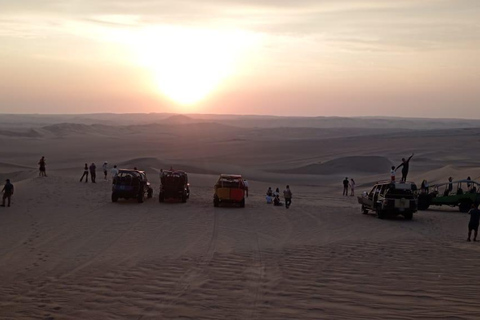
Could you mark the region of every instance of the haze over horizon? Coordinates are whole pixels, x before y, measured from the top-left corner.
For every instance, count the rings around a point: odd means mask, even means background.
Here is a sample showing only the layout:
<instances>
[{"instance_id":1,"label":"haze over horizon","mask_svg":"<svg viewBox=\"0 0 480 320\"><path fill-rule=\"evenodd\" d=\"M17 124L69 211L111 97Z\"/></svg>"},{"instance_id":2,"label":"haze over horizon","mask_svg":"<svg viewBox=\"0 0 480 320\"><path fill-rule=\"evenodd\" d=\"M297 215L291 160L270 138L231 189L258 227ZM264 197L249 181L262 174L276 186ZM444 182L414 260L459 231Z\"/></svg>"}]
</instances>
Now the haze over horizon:
<instances>
[{"instance_id":1,"label":"haze over horizon","mask_svg":"<svg viewBox=\"0 0 480 320\"><path fill-rule=\"evenodd\" d=\"M112 0L99 2L87 0L81 2L52 0L42 2L3 0L0 6L0 113L80 114L89 113L169 113L230 114L295 116L361 116L455 118L480 119L480 85L480 7L476 1L428 0L423 1L329 0L319 3L311 0L207 1L141 1Z\"/></svg>"}]
</instances>

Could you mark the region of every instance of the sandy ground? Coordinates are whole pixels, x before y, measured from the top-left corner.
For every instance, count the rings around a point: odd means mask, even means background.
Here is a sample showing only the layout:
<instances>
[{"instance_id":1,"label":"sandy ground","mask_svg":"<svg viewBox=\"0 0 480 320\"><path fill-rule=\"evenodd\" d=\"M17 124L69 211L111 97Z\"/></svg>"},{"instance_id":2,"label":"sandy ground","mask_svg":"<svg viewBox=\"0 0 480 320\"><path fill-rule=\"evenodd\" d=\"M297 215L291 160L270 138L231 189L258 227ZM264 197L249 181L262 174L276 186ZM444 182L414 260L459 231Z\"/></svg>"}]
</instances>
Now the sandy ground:
<instances>
[{"instance_id":1,"label":"sandy ground","mask_svg":"<svg viewBox=\"0 0 480 320\"><path fill-rule=\"evenodd\" d=\"M480 243L466 243L467 215L449 208L419 212L411 222L402 219L380 220L372 215L362 215L355 197L342 197L340 187L345 171L345 156L354 157L353 161L363 161L365 155L380 156L380 163L396 162L398 151L389 151L392 139L402 140L404 135L388 139L381 135L369 138L380 149L383 142L386 152L380 153L360 138L338 138L327 148L311 149L309 140L277 143L273 138L267 147L272 153L256 152L247 157L243 151L261 143L250 139L244 149L224 148L215 155L215 160L200 157L204 151L220 142L211 140L204 148L193 149L192 145L200 142L188 140L176 147L148 152L135 158L130 155L138 146L126 139L127 147L119 149L116 138L107 135L91 137L0 138L0 142L10 150L0 154L0 178L11 177L17 190L11 208L0 208L0 319L416 319L478 319ZM117 159L121 164L139 163L147 171L158 195L158 177L155 170L163 164L178 163L195 153L195 161L184 161L195 173L190 174L192 194L188 203L159 203L155 197L140 205L134 201L110 202L110 182L97 178L98 184L78 182L84 162L94 155L97 165L105 159ZM456 154L457 160L442 155L445 145L455 146L464 133L458 132L436 146L423 147L417 140L407 152L416 152L417 162L412 162L412 179L442 180L450 175L479 177L480 172L468 157L469 150ZM230 170L247 174L250 182L250 195L245 208L212 207L212 188L217 176L207 170ZM268 186L283 188L286 183L291 184L294 195L292 208L267 206L263 196ZM322 163L332 172L328 175L275 173ZM358 184L357 193L369 188L372 182L384 176L378 172L358 172L354 172ZM48 178L37 177L35 163L42 153L47 153ZM143 146L158 143L165 147L169 142L152 135ZM443 139L438 132L422 140L425 146L430 139ZM318 140L315 145L327 145L328 141Z\"/></svg>"}]
</instances>

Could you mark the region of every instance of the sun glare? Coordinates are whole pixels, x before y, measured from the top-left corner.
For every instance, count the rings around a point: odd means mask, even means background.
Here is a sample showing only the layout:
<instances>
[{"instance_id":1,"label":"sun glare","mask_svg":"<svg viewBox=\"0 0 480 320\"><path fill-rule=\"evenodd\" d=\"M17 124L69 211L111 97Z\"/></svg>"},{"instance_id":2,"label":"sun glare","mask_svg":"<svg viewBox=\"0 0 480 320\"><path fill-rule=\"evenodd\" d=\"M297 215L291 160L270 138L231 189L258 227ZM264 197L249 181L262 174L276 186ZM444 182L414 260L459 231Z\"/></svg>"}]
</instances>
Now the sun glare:
<instances>
[{"instance_id":1,"label":"sun glare","mask_svg":"<svg viewBox=\"0 0 480 320\"><path fill-rule=\"evenodd\" d=\"M248 52L258 41L258 37L243 31L228 31L178 28L174 27L159 27L143 31L134 41L135 49L141 64L151 71L161 93L176 103L183 106L191 106L203 99L221 85L222 81L235 74L248 57Z\"/></svg>"}]
</instances>

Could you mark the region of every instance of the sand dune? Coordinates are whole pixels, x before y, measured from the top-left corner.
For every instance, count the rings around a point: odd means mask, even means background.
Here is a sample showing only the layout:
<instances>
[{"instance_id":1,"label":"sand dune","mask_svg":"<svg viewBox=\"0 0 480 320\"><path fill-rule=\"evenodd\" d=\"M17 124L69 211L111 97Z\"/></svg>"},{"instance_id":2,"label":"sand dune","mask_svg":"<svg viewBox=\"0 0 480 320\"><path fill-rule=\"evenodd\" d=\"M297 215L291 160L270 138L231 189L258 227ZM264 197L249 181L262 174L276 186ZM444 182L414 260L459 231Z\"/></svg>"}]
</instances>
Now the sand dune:
<instances>
[{"instance_id":1,"label":"sand dune","mask_svg":"<svg viewBox=\"0 0 480 320\"><path fill-rule=\"evenodd\" d=\"M285 173L298 174L333 175L342 175L351 173L362 174L372 174L385 172L392 166L392 162L385 157L375 156L352 156L348 157L337 158L323 163L312 164L298 168L291 169L282 171Z\"/></svg>"},{"instance_id":2,"label":"sand dune","mask_svg":"<svg viewBox=\"0 0 480 320\"><path fill-rule=\"evenodd\" d=\"M479 129L417 131L398 129L406 124L389 123L389 129L360 130L272 127L274 117L178 117L168 120L169 115L145 115L117 116L100 115L38 117L43 126L29 126L35 117L23 117L16 130L26 132L31 129L41 133L41 138L18 135L14 137L0 135L0 180L11 178L16 188L12 208L0 208L0 319L386 319L477 319L480 311L477 301L477 267L480 262L480 244L465 242L468 216L450 208L418 212L410 222L403 219L381 220L372 215L362 215L355 197L342 197L341 181L346 175L356 178L358 194L377 181L388 178L390 166L414 151L409 179L415 181L444 182L447 178L480 177L479 151L471 146L478 144ZM105 160L120 167L137 167L147 172L155 191L154 198L140 204L135 201L111 202L111 177L106 181L98 176L96 184L78 182L85 162L101 165ZM246 208L212 207L213 186L220 172L242 173L249 180L250 188ZM192 195L187 203L159 203L157 198L159 186L158 169L172 166L189 171ZM290 209L266 205L264 195L268 187L283 189L287 183L293 190L293 203ZM36 166L41 155L46 155L48 178L38 178ZM302 124L323 122L329 119L310 119ZM260 128L249 127L256 123L270 123ZM417 125L419 120L412 120L408 125ZM426 125L443 123L433 120ZM104 125L95 124L100 118ZM212 123L214 118L222 124Z\"/></svg>"}]
</instances>

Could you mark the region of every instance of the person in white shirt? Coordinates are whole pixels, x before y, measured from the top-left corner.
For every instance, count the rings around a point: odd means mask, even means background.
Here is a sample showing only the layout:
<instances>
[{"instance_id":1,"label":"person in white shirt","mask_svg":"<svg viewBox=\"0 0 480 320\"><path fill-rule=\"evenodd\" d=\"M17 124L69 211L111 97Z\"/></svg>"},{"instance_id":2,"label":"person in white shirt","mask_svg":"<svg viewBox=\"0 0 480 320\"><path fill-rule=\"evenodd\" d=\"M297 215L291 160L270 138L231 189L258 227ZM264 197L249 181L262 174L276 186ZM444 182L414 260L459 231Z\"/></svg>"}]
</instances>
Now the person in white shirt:
<instances>
[{"instance_id":1,"label":"person in white shirt","mask_svg":"<svg viewBox=\"0 0 480 320\"><path fill-rule=\"evenodd\" d=\"M248 197L249 187L248 181L245 179L243 180L245 189L246 197Z\"/></svg>"},{"instance_id":2,"label":"person in white shirt","mask_svg":"<svg viewBox=\"0 0 480 320\"><path fill-rule=\"evenodd\" d=\"M350 181L350 186L351 192L350 196L354 196L355 182L353 178L351 178Z\"/></svg>"},{"instance_id":3,"label":"person in white shirt","mask_svg":"<svg viewBox=\"0 0 480 320\"><path fill-rule=\"evenodd\" d=\"M116 165L115 164L111 170L110 170L112 177L113 178L118 175L118 171L119 172Z\"/></svg>"}]
</instances>

